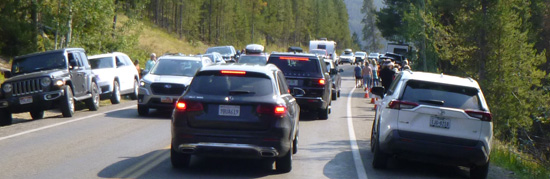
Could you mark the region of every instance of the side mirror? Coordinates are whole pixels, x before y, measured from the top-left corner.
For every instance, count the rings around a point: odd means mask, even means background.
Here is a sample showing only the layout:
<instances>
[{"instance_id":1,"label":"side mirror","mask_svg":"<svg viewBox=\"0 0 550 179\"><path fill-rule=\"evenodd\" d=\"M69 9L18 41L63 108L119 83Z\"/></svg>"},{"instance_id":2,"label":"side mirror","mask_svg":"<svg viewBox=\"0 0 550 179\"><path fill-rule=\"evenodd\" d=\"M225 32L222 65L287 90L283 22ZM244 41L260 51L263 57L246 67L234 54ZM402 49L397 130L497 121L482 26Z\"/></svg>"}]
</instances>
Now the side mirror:
<instances>
[{"instance_id":1,"label":"side mirror","mask_svg":"<svg viewBox=\"0 0 550 179\"><path fill-rule=\"evenodd\" d=\"M384 87L373 87L371 91L372 94L379 96L382 98L384 98L384 89L385 91Z\"/></svg>"},{"instance_id":2,"label":"side mirror","mask_svg":"<svg viewBox=\"0 0 550 179\"><path fill-rule=\"evenodd\" d=\"M293 96L300 97L305 95L306 93L303 89L299 88L293 88L292 93Z\"/></svg>"}]
</instances>

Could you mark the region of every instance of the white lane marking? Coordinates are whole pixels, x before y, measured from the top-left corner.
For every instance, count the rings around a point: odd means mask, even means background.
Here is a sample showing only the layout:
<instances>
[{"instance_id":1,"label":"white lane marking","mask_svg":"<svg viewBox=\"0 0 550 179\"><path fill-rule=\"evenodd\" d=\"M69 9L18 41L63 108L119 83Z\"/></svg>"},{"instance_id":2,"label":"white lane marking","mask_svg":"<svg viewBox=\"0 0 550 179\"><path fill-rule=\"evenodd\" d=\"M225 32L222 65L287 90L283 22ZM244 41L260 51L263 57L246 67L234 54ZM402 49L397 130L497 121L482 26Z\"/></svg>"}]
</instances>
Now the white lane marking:
<instances>
[{"instance_id":1,"label":"white lane marking","mask_svg":"<svg viewBox=\"0 0 550 179\"><path fill-rule=\"evenodd\" d=\"M355 87L349 92L347 102L347 119L350 142L351 150L352 148L352 153L356 170L358 178L359 179L367 179L367 175L362 161L361 158L358 145L356 139L353 123L352 119L351 102L351 97L356 87Z\"/></svg>"},{"instance_id":2,"label":"white lane marking","mask_svg":"<svg viewBox=\"0 0 550 179\"><path fill-rule=\"evenodd\" d=\"M54 124L26 131L3 137L0 137L0 141L16 137L27 134L43 130L66 124L79 121L82 120L98 116L103 115L106 113L114 112L114 111L127 109L130 108L135 107L133 104L132 106L128 106L123 108L112 110L102 113L95 114L88 116L83 117L67 121Z\"/></svg>"}]
</instances>

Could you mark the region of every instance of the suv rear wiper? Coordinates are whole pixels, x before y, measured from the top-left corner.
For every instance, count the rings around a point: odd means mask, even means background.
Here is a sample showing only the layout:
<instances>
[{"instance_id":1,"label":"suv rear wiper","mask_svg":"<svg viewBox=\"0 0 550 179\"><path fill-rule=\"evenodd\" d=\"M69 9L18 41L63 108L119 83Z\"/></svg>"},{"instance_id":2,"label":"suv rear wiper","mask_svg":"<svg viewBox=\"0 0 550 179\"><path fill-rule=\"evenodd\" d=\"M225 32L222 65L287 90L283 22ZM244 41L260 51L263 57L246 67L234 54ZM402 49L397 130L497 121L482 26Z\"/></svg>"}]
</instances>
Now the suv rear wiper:
<instances>
[{"instance_id":1,"label":"suv rear wiper","mask_svg":"<svg viewBox=\"0 0 550 179\"><path fill-rule=\"evenodd\" d=\"M445 102L441 100L419 100L419 102L423 102L428 103L439 105L444 105Z\"/></svg>"},{"instance_id":2,"label":"suv rear wiper","mask_svg":"<svg viewBox=\"0 0 550 179\"><path fill-rule=\"evenodd\" d=\"M240 90L233 90L228 92L230 93L228 94L232 95L247 94L255 94L255 92Z\"/></svg>"}]
</instances>

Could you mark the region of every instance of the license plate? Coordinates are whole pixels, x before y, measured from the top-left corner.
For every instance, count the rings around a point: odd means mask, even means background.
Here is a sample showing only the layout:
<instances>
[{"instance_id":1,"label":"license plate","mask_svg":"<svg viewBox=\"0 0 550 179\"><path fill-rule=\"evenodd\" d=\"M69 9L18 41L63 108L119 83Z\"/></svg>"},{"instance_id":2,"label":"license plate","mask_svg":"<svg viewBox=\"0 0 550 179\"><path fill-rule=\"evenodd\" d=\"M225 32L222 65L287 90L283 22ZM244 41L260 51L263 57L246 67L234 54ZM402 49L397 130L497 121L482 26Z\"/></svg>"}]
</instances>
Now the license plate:
<instances>
[{"instance_id":1,"label":"license plate","mask_svg":"<svg viewBox=\"0 0 550 179\"><path fill-rule=\"evenodd\" d=\"M430 119L430 127L442 128L449 129L450 127L450 123L451 123L449 119L447 119L439 117L432 116Z\"/></svg>"},{"instance_id":2,"label":"license plate","mask_svg":"<svg viewBox=\"0 0 550 179\"><path fill-rule=\"evenodd\" d=\"M173 99L170 97L161 97L161 103L173 103Z\"/></svg>"},{"instance_id":3,"label":"license plate","mask_svg":"<svg viewBox=\"0 0 550 179\"><path fill-rule=\"evenodd\" d=\"M287 80L288 85L291 86L297 86L298 84L298 80Z\"/></svg>"},{"instance_id":4,"label":"license plate","mask_svg":"<svg viewBox=\"0 0 550 179\"><path fill-rule=\"evenodd\" d=\"M32 96L27 96L25 97L21 97L20 100L20 104L28 104L33 102L33 100Z\"/></svg>"},{"instance_id":5,"label":"license plate","mask_svg":"<svg viewBox=\"0 0 550 179\"><path fill-rule=\"evenodd\" d=\"M236 105L220 105L219 108L219 115L222 116L240 116L240 106Z\"/></svg>"}]
</instances>

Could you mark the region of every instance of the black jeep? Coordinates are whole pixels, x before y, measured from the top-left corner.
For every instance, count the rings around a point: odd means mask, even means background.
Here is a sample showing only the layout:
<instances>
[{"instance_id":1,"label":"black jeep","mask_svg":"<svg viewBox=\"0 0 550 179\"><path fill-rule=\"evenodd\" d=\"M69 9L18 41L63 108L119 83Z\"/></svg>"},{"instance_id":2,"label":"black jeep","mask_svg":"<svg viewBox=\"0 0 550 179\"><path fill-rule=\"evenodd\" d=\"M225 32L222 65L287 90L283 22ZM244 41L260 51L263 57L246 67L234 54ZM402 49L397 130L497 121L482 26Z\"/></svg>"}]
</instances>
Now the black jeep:
<instances>
[{"instance_id":1,"label":"black jeep","mask_svg":"<svg viewBox=\"0 0 550 179\"><path fill-rule=\"evenodd\" d=\"M2 88L0 98L0 125L8 125L12 123L12 113L30 112L32 119L41 119L44 115L44 110L55 109L59 109L64 117L72 117L75 110L75 101L84 101L89 109L95 112L99 107L99 98L100 90L97 85L95 76L92 72L84 49L78 48L68 48L66 49L56 50L25 55L17 57L13 60L12 65L11 72L7 74L8 79L1 85Z\"/></svg>"},{"instance_id":2,"label":"black jeep","mask_svg":"<svg viewBox=\"0 0 550 179\"><path fill-rule=\"evenodd\" d=\"M299 104L302 111L318 112L318 117L321 119L327 119L330 112L330 108L332 91L332 81L323 58L320 57L313 54L289 53L272 53L269 58L268 63L276 65L284 74L291 92L303 90L305 93L293 94Z\"/></svg>"}]
</instances>

